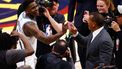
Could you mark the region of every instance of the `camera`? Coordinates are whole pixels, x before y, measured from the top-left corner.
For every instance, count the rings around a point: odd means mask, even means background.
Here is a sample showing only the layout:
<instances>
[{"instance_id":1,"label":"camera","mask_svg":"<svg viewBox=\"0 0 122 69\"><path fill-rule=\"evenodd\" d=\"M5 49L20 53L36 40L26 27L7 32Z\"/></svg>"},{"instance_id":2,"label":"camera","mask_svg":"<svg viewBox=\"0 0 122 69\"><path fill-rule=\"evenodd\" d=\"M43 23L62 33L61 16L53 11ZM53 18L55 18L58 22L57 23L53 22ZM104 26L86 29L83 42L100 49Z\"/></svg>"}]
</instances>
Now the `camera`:
<instances>
[{"instance_id":1,"label":"camera","mask_svg":"<svg viewBox=\"0 0 122 69\"><path fill-rule=\"evenodd\" d=\"M39 6L39 14L42 15L45 10L44 8L48 7L52 7L53 6L53 2L51 2L48 0L38 0L37 2Z\"/></svg>"},{"instance_id":2,"label":"camera","mask_svg":"<svg viewBox=\"0 0 122 69\"><path fill-rule=\"evenodd\" d=\"M109 15L105 18L104 23L105 21L106 25L111 26L112 21L117 21L116 18L115 14L111 11L110 11Z\"/></svg>"},{"instance_id":3,"label":"camera","mask_svg":"<svg viewBox=\"0 0 122 69\"><path fill-rule=\"evenodd\" d=\"M108 18L107 18L103 21L109 26L111 26L112 21L115 21L115 18L110 17Z\"/></svg>"}]
</instances>

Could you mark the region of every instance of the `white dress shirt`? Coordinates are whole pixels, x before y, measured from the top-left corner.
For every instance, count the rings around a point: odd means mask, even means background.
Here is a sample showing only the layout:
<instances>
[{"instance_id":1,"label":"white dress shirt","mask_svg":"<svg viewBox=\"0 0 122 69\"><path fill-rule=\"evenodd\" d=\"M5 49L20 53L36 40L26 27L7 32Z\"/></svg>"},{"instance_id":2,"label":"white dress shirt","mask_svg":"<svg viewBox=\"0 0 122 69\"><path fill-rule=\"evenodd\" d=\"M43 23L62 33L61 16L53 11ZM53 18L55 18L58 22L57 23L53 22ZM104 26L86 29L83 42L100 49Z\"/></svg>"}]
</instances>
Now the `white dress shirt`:
<instances>
[{"instance_id":1,"label":"white dress shirt","mask_svg":"<svg viewBox=\"0 0 122 69\"><path fill-rule=\"evenodd\" d=\"M93 36L91 41L91 43L100 32L104 27L103 26L93 32L92 34Z\"/></svg>"},{"instance_id":2,"label":"white dress shirt","mask_svg":"<svg viewBox=\"0 0 122 69\"><path fill-rule=\"evenodd\" d=\"M93 32L92 34L93 36L91 42L95 39L95 38L100 32L104 27L103 26ZM75 37L78 35L78 31L77 33L72 36Z\"/></svg>"}]
</instances>

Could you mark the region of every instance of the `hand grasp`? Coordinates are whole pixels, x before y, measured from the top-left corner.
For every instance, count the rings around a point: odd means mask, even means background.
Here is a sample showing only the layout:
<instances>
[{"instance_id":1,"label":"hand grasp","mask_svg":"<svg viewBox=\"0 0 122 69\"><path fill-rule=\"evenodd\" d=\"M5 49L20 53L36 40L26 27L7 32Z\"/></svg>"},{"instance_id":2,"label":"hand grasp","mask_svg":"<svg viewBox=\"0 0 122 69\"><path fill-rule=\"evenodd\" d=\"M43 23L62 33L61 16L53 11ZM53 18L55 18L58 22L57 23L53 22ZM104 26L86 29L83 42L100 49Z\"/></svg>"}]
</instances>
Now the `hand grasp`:
<instances>
[{"instance_id":1,"label":"hand grasp","mask_svg":"<svg viewBox=\"0 0 122 69\"><path fill-rule=\"evenodd\" d=\"M114 31L118 32L116 31L120 31L120 28L118 24L114 21L111 23L111 27Z\"/></svg>"},{"instance_id":2,"label":"hand grasp","mask_svg":"<svg viewBox=\"0 0 122 69\"><path fill-rule=\"evenodd\" d=\"M73 34L76 34L77 33L77 29L72 23L68 23L68 27L69 31Z\"/></svg>"},{"instance_id":3,"label":"hand grasp","mask_svg":"<svg viewBox=\"0 0 122 69\"><path fill-rule=\"evenodd\" d=\"M44 10L45 8L44 15L48 18L50 16L49 12L45 7Z\"/></svg>"}]
</instances>

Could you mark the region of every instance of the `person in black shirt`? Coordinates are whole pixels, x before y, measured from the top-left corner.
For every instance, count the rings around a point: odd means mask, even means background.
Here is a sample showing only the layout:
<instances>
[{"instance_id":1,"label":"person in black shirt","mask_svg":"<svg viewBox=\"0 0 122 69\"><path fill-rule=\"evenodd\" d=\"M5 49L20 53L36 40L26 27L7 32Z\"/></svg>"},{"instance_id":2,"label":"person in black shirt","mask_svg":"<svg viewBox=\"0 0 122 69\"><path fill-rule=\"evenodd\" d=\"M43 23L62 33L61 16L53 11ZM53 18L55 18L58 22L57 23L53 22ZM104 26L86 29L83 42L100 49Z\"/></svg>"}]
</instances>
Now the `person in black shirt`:
<instances>
[{"instance_id":1,"label":"person in black shirt","mask_svg":"<svg viewBox=\"0 0 122 69\"><path fill-rule=\"evenodd\" d=\"M50 0L50 2L53 2L53 6L51 7L47 7L48 11L49 11L49 15L48 16L45 12L44 15L42 15L38 17L37 18L37 24L40 30L41 30L46 33L47 36L54 34L56 34L56 33L61 31L62 29L62 23L66 22L65 21L65 19L63 15L58 13L58 10L59 4L57 0ZM37 58L40 56L51 52L52 47L51 46L46 44L39 41L37 41L37 49L36 54Z\"/></svg>"},{"instance_id":2,"label":"person in black shirt","mask_svg":"<svg viewBox=\"0 0 122 69\"><path fill-rule=\"evenodd\" d=\"M119 15L117 18L117 22L113 21L111 25L111 27L116 33L116 38L120 39L119 40L119 42L116 42L116 50L115 54L116 52L116 58L115 56L116 60L116 65L118 69L121 69L122 68L121 64L122 64L121 60L122 61L121 57L122 59L122 52L121 54L122 48L122 15Z\"/></svg>"}]
</instances>

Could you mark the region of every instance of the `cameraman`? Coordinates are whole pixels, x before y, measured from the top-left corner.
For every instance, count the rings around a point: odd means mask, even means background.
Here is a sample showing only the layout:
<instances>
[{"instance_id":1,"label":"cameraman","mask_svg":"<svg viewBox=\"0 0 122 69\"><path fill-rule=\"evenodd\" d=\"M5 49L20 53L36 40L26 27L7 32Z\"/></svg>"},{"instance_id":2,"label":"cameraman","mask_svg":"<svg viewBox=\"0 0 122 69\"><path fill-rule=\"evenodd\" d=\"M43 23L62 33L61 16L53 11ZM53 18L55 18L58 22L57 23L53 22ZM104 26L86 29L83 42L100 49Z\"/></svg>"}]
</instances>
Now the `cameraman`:
<instances>
[{"instance_id":1,"label":"cameraman","mask_svg":"<svg viewBox=\"0 0 122 69\"><path fill-rule=\"evenodd\" d=\"M67 46L68 48L68 43L66 41L62 40L57 40L55 44L53 46L51 53L46 54L42 56L41 55L39 59L38 60L38 61L36 65L36 69L75 69L75 67L72 59L70 50L68 50ZM63 58L68 58L67 61L64 61Z\"/></svg>"},{"instance_id":2,"label":"cameraman","mask_svg":"<svg viewBox=\"0 0 122 69\"><path fill-rule=\"evenodd\" d=\"M54 34L56 34L56 32L60 32L62 29L62 23L66 22L65 21L65 20L64 16L58 13L58 10L59 4L58 0L50 0L51 3L53 3L53 5L49 7L46 7L46 9L49 9L44 11L44 15L42 14L41 16L37 17L37 22L39 29L46 33L47 36ZM37 49L36 54L37 58L40 56L51 52L51 48L53 48L51 46L46 44L39 41L37 41Z\"/></svg>"},{"instance_id":3,"label":"cameraman","mask_svg":"<svg viewBox=\"0 0 122 69\"><path fill-rule=\"evenodd\" d=\"M116 9L117 4L112 3L116 1L112 0L114 1L110 0L97 0L97 4L96 4L98 12L104 16L106 18L105 23L105 27L106 29L109 33L112 39L114 40L116 38L114 36L116 35L114 34L115 32L110 28L112 21L117 21L116 18L117 13L118 15L117 7ZM120 2L120 0L117 0L116 3Z\"/></svg>"},{"instance_id":4,"label":"cameraman","mask_svg":"<svg viewBox=\"0 0 122 69\"><path fill-rule=\"evenodd\" d=\"M111 28L116 32L116 36L119 40L119 42L116 42L116 53L115 51L116 55L116 64L118 69L121 69L122 68L121 64L122 64L121 60L122 61L121 57L122 59L122 52L121 54L122 48L122 15L119 15L117 18L117 22L113 21L111 24Z\"/></svg>"}]
</instances>

